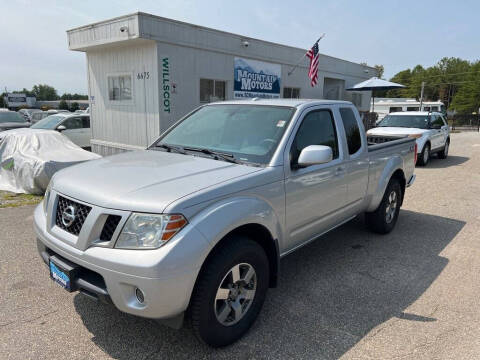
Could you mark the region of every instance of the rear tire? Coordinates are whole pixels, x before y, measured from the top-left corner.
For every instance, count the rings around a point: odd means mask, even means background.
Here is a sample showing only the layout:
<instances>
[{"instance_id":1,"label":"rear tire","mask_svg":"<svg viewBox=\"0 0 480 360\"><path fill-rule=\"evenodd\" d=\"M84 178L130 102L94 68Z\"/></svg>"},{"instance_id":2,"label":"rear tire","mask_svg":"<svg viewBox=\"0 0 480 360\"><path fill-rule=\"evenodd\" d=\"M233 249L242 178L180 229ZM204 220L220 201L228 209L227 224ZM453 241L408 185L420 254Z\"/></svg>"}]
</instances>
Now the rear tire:
<instances>
[{"instance_id":1,"label":"rear tire","mask_svg":"<svg viewBox=\"0 0 480 360\"><path fill-rule=\"evenodd\" d=\"M446 159L448 155L449 147L450 140L448 138L443 149L438 153L438 157L441 159Z\"/></svg>"},{"instance_id":2,"label":"rear tire","mask_svg":"<svg viewBox=\"0 0 480 360\"><path fill-rule=\"evenodd\" d=\"M392 231L397 221L400 209L401 200L403 195L402 192L402 188L400 182L397 178L392 178L390 181L380 204L374 212L366 213L365 216L367 227L373 232L381 234L386 234Z\"/></svg>"},{"instance_id":3,"label":"rear tire","mask_svg":"<svg viewBox=\"0 0 480 360\"><path fill-rule=\"evenodd\" d=\"M431 152L430 151L430 145L428 142L424 147L418 158L418 164L421 166L426 166L428 163L430 159Z\"/></svg>"},{"instance_id":4,"label":"rear tire","mask_svg":"<svg viewBox=\"0 0 480 360\"><path fill-rule=\"evenodd\" d=\"M190 319L194 333L198 339L213 347L221 347L233 343L245 334L253 324L261 309L269 286L269 261L262 247L254 241L246 237L236 236L221 247L205 265L198 279L193 292L190 307Z\"/></svg>"}]
</instances>

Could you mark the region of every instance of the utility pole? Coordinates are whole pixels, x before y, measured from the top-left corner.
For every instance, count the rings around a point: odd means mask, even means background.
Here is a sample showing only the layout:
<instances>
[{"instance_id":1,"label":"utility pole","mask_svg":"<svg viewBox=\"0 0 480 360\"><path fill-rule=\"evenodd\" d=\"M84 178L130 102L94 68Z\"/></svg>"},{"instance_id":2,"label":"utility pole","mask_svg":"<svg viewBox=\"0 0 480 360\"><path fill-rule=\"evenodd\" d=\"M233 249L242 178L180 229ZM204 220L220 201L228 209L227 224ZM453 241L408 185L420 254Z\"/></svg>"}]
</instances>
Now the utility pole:
<instances>
[{"instance_id":1,"label":"utility pole","mask_svg":"<svg viewBox=\"0 0 480 360\"><path fill-rule=\"evenodd\" d=\"M425 83L423 80L421 86L420 104L420 111L423 111L423 105L424 89Z\"/></svg>"}]
</instances>

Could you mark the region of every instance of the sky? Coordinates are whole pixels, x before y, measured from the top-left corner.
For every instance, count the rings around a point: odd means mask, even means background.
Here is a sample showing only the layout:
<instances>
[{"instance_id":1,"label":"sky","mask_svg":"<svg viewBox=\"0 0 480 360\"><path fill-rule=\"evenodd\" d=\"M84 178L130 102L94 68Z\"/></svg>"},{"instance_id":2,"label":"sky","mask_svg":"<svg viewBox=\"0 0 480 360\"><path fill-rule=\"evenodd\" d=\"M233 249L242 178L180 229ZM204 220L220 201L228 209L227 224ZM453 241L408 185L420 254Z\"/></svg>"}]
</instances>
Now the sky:
<instances>
[{"instance_id":1,"label":"sky","mask_svg":"<svg viewBox=\"0 0 480 360\"><path fill-rule=\"evenodd\" d=\"M86 59L84 53L68 50L66 30L76 27L134 12L140 11L255 38L308 49L322 32L327 34L319 45L321 53L355 62L365 62L370 65L381 64L385 67L385 78L390 78L398 72L419 64L425 67L433 65L443 57L458 57L472 61L480 59L480 28L479 24L480 1L415 0L391 1L366 0L362 1L348 0L242 1L142 0L123 0L107 1L103 0L61 1L0 0L0 91L27 88L39 83L54 86L60 93L87 93Z\"/></svg>"}]
</instances>

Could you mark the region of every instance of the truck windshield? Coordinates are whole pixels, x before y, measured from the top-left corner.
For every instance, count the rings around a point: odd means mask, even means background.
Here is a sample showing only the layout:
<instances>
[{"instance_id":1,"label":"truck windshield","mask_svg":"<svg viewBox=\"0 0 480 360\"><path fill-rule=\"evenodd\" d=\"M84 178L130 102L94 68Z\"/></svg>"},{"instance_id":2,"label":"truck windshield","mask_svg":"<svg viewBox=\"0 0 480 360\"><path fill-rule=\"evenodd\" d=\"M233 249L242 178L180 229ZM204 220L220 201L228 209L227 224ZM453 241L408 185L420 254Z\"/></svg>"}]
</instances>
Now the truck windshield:
<instances>
[{"instance_id":1,"label":"truck windshield","mask_svg":"<svg viewBox=\"0 0 480 360\"><path fill-rule=\"evenodd\" d=\"M430 116L426 115L388 115L377 125L380 127L402 127L413 128L428 129L429 121Z\"/></svg>"},{"instance_id":2,"label":"truck windshield","mask_svg":"<svg viewBox=\"0 0 480 360\"><path fill-rule=\"evenodd\" d=\"M271 158L296 109L289 107L246 105L210 105L201 108L186 118L156 142L155 146L160 147L168 145L180 149L208 150L230 156L235 160L260 164L267 164ZM202 152L207 155L208 151Z\"/></svg>"}]
</instances>

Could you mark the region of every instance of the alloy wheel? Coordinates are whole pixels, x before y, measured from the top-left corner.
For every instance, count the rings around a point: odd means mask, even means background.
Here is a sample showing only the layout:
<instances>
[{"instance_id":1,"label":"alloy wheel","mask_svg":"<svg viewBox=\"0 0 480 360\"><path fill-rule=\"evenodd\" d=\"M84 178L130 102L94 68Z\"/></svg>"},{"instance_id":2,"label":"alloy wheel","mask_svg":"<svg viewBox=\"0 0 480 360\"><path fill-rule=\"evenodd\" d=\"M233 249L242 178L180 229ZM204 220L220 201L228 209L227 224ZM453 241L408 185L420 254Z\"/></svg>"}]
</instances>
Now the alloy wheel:
<instances>
[{"instance_id":1,"label":"alloy wheel","mask_svg":"<svg viewBox=\"0 0 480 360\"><path fill-rule=\"evenodd\" d=\"M391 223L395 216L396 211L397 207L397 193L393 190L389 195L387 200L386 213L386 217L385 219L387 223Z\"/></svg>"},{"instance_id":2,"label":"alloy wheel","mask_svg":"<svg viewBox=\"0 0 480 360\"><path fill-rule=\"evenodd\" d=\"M428 148L430 147L426 147L425 151L424 149L423 159L423 163L426 164L428 162L430 149Z\"/></svg>"},{"instance_id":3,"label":"alloy wheel","mask_svg":"<svg viewBox=\"0 0 480 360\"><path fill-rule=\"evenodd\" d=\"M220 283L214 301L214 311L217 319L223 326L230 326L235 324L243 318L248 311L254 299L257 286L257 276L254 267L247 263L242 263L234 266L229 270Z\"/></svg>"}]
</instances>

